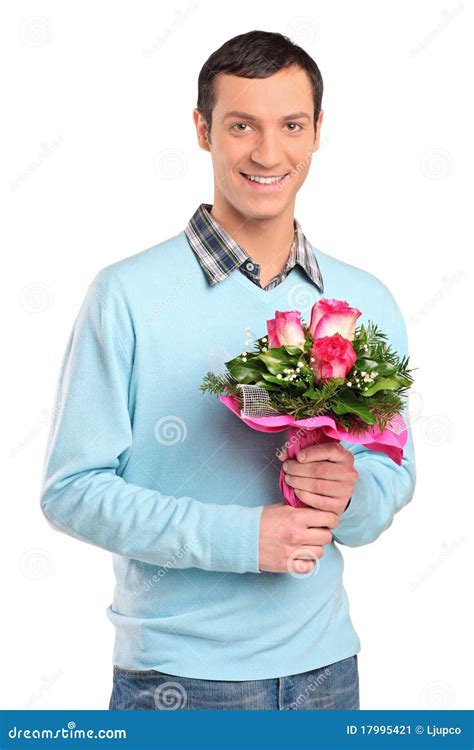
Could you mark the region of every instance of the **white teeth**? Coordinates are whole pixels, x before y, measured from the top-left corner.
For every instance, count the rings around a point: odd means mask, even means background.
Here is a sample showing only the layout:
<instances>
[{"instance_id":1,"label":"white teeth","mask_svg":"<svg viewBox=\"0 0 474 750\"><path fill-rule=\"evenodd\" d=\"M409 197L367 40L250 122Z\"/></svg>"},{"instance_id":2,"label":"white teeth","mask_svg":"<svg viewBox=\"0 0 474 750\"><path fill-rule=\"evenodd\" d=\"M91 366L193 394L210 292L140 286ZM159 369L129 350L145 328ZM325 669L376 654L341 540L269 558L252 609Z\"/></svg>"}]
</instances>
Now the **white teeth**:
<instances>
[{"instance_id":1,"label":"white teeth","mask_svg":"<svg viewBox=\"0 0 474 750\"><path fill-rule=\"evenodd\" d=\"M250 181L255 181L261 184L269 184L280 181L285 175L279 176L281 177L264 178L257 176L250 175L246 175L247 179L252 180Z\"/></svg>"}]
</instances>

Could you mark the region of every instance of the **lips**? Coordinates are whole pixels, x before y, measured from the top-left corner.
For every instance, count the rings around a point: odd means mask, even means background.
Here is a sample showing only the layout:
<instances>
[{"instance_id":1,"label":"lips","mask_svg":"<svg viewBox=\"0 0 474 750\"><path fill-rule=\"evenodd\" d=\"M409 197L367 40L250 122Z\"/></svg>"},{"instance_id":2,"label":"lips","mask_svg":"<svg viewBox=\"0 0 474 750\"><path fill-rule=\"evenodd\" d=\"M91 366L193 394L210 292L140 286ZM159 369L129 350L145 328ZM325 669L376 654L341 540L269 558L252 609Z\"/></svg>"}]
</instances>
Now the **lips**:
<instances>
[{"instance_id":1,"label":"lips","mask_svg":"<svg viewBox=\"0 0 474 750\"><path fill-rule=\"evenodd\" d=\"M250 180L247 175L247 173L240 172L247 188L255 194L258 193L277 193L282 191L290 178L290 173L284 174L279 180L268 183L261 183L254 180Z\"/></svg>"},{"instance_id":2,"label":"lips","mask_svg":"<svg viewBox=\"0 0 474 750\"><path fill-rule=\"evenodd\" d=\"M274 184L282 181L289 173L284 173L286 174L281 175L278 180L274 180L273 178L271 183L263 183L257 182L258 185L259 184ZM255 180L250 180L250 176L249 173L240 172L245 177L251 182L256 182ZM274 175L263 176L261 175L255 175L257 176L267 178L272 178L276 176Z\"/></svg>"}]
</instances>

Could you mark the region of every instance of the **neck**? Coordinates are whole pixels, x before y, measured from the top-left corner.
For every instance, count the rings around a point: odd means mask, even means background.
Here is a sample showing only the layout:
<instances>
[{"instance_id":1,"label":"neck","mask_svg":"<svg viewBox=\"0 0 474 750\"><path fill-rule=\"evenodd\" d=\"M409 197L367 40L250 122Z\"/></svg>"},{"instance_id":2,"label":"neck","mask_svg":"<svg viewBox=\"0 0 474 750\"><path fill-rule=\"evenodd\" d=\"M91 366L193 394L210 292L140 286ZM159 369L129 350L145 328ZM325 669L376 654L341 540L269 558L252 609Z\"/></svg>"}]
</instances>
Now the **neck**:
<instances>
[{"instance_id":1,"label":"neck","mask_svg":"<svg viewBox=\"0 0 474 750\"><path fill-rule=\"evenodd\" d=\"M294 222L294 206L290 204L284 211L276 216L265 218L258 218L246 216L238 211L229 203L216 197L211 209L210 214L247 253L254 260L260 265L260 282L263 287L270 279L281 272L288 259L294 238L295 229Z\"/></svg>"}]
</instances>

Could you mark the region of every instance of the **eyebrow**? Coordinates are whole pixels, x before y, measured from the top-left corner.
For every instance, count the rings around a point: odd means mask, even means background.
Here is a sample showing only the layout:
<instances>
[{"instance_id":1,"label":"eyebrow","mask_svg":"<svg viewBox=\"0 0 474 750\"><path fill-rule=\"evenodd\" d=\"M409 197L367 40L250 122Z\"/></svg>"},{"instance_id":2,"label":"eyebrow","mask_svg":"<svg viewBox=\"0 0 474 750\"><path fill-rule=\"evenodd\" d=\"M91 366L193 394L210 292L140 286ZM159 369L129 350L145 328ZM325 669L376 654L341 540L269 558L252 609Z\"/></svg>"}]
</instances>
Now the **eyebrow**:
<instances>
[{"instance_id":1,"label":"eyebrow","mask_svg":"<svg viewBox=\"0 0 474 750\"><path fill-rule=\"evenodd\" d=\"M231 117L237 117L252 121L258 122L260 119L249 113L234 110L226 113L223 118L223 121ZM305 112L298 112L290 114L281 117L280 120L281 121L300 119L304 119L311 120L311 117Z\"/></svg>"}]
</instances>

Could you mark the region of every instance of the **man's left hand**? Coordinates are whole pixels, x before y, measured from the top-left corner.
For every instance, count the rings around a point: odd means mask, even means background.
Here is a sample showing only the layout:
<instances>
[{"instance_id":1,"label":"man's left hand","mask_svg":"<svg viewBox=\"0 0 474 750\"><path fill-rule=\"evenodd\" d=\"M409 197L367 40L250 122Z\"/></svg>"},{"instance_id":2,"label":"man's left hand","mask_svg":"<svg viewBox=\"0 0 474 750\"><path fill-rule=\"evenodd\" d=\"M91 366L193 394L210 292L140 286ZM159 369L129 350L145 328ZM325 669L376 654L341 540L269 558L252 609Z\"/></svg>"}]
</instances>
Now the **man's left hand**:
<instances>
[{"instance_id":1,"label":"man's left hand","mask_svg":"<svg viewBox=\"0 0 474 750\"><path fill-rule=\"evenodd\" d=\"M335 442L327 443L316 444L299 451L296 458L304 454L304 460L290 460L286 451L280 455L280 460L284 460L285 480L288 485L292 487L298 499L311 507L321 510L334 512L340 516L346 508L352 496L355 484L358 478L358 473L354 466L354 454L339 443Z\"/></svg>"}]
</instances>

